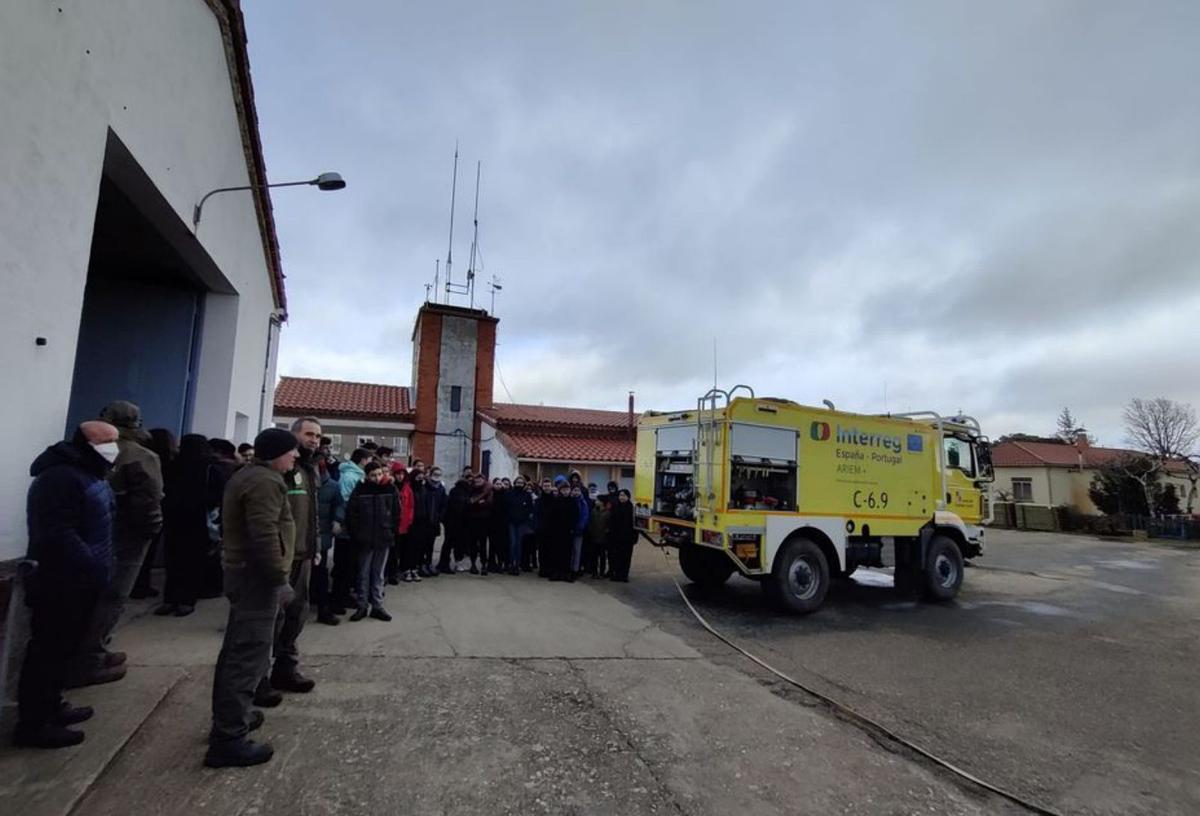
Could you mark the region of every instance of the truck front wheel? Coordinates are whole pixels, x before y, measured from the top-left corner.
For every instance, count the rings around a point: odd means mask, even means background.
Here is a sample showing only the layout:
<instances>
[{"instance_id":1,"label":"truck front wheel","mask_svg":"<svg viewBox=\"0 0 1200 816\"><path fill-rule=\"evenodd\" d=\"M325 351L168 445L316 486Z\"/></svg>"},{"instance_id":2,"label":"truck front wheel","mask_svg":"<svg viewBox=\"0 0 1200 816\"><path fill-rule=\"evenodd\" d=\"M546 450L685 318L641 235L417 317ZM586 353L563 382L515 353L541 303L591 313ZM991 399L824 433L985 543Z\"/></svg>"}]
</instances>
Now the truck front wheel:
<instances>
[{"instance_id":1,"label":"truck front wheel","mask_svg":"<svg viewBox=\"0 0 1200 816\"><path fill-rule=\"evenodd\" d=\"M926 555L924 574L925 594L928 599L934 601L947 601L953 599L958 593L962 583L964 572L964 563L961 551L954 540L944 535L934 535L930 541Z\"/></svg>"},{"instance_id":2,"label":"truck front wheel","mask_svg":"<svg viewBox=\"0 0 1200 816\"><path fill-rule=\"evenodd\" d=\"M779 608L792 613L807 614L815 611L822 605L830 584L830 573L827 560L823 552L814 542L802 537L796 537L786 542L777 558L772 572L764 581L764 589L770 601Z\"/></svg>"},{"instance_id":3,"label":"truck front wheel","mask_svg":"<svg viewBox=\"0 0 1200 816\"><path fill-rule=\"evenodd\" d=\"M720 552L703 548L697 545L683 545L679 550L680 567L688 579L702 588L714 588L723 585L734 571L734 566L728 557Z\"/></svg>"}]
</instances>

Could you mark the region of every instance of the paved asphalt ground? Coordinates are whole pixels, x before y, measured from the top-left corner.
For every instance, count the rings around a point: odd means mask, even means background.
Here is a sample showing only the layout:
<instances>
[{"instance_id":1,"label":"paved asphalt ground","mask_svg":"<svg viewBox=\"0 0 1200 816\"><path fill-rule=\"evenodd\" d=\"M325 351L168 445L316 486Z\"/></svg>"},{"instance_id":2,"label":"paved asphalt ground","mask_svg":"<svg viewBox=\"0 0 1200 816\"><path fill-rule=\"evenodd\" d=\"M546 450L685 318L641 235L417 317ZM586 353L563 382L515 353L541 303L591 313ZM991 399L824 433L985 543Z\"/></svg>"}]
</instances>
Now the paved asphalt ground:
<instances>
[{"instance_id":1,"label":"paved asphalt ground","mask_svg":"<svg viewBox=\"0 0 1200 816\"><path fill-rule=\"evenodd\" d=\"M700 630L679 600L672 576L678 576L692 602L715 628L770 664L876 720L927 749L992 782L1064 813L1200 814L1200 550L1054 534L991 531L984 555L969 569L958 601L944 606L906 602L895 596L888 573L870 570L835 588L820 613L802 619L769 612L755 583L737 578L710 595L685 582L674 563L646 546L639 559L642 570L636 582L609 590L712 659L764 678L771 677Z\"/></svg>"},{"instance_id":2,"label":"paved asphalt ground","mask_svg":"<svg viewBox=\"0 0 1200 816\"><path fill-rule=\"evenodd\" d=\"M223 600L205 601L189 619L154 618L146 604L133 608L115 639L130 655L130 675L118 683L71 692L72 701L97 706L84 745L60 752L0 750L0 814L70 814L549 814L1018 814L1023 810L834 715L828 708L755 666L701 629L677 595L673 552L639 546L633 583L552 584L530 576L446 577L389 590L388 605L397 620L306 628L300 647L318 689L268 711L261 736L276 745L275 760L259 768L216 770L202 768L212 671L226 609ZM1064 813L1147 814L1200 812L1200 707L1196 687L1200 551L1050 535L995 533L955 604L929 607L894 597L887 573L869 571L833 591L824 610L806 618L783 617L766 609L757 586L738 579L712 595L685 590L713 625L768 662L978 775Z\"/></svg>"}]
</instances>

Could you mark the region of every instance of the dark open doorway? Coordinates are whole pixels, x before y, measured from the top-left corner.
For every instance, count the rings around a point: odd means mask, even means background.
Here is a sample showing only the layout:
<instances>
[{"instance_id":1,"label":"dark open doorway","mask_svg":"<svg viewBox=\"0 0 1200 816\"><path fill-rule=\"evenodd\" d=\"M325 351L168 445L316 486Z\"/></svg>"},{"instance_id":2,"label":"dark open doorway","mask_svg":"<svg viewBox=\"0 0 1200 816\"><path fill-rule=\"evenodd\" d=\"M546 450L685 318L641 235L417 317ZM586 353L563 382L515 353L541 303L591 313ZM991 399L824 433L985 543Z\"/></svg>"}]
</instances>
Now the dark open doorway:
<instances>
[{"instance_id":1,"label":"dark open doorway","mask_svg":"<svg viewBox=\"0 0 1200 816\"><path fill-rule=\"evenodd\" d=\"M214 289L197 270L205 267L183 256L195 254L194 239L186 229L175 229L181 221L111 132L100 188L78 340L67 427L68 431L81 421L96 417L104 405L119 398L139 404L146 427L165 427L177 435L190 431L206 293Z\"/></svg>"}]
</instances>

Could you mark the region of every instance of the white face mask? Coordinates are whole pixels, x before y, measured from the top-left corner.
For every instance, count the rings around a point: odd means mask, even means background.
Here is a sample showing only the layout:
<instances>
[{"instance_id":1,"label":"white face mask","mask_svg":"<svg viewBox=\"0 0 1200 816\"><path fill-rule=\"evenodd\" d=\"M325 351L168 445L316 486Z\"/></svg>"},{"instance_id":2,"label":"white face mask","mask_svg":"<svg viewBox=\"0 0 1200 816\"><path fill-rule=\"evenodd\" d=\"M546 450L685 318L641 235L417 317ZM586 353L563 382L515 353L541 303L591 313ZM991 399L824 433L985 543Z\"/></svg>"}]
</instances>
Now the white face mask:
<instances>
[{"instance_id":1,"label":"white face mask","mask_svg":"<svg viewBox=\"0 0 1200 816\"><path fill-rule=\"evenodd\" d=\"M119 445L115 442L91 443L93 448L110 464L115 462L119 454Z\"/></svg>"}]
</instances>

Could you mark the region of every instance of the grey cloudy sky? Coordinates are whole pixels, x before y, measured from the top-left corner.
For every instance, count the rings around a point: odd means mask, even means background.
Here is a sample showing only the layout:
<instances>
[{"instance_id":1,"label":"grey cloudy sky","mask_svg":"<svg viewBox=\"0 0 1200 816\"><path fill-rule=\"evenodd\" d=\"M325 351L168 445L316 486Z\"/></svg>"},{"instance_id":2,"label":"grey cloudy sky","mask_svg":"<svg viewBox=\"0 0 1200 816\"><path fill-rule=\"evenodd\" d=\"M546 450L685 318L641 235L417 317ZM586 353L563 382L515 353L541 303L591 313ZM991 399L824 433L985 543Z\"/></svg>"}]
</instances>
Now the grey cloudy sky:
<instances>
[{"instance_id":1,"label":"grey cloudy sky","mask_svg":"<svg viewBox=\"0 0 1200 816\"><path fill-rule=\"evenodd\" d=\"M724 387L742 381L767 394L866 412L930 408L978 414L991 434L1052 431L1057 411L1066 404L1107 444L1121 443L1120 408L1132 396L1165 396L1200 406L1200 137L1200 2L1124 2L672 2L306 2L245 3L256 94L269 171L279 181L338 169L350 185L338 194L282 189L274 197L292 315L279 352L281 374L408 384L412 320L445 247L454 140L462 152L454 261L460 274L468 263L474 162L484 161L479 223L484 278L501 276L499 366L512 400L619 409L634 389L640 407L667 409L693 404L716 375Z\"/></svg>"}]
</instances>

